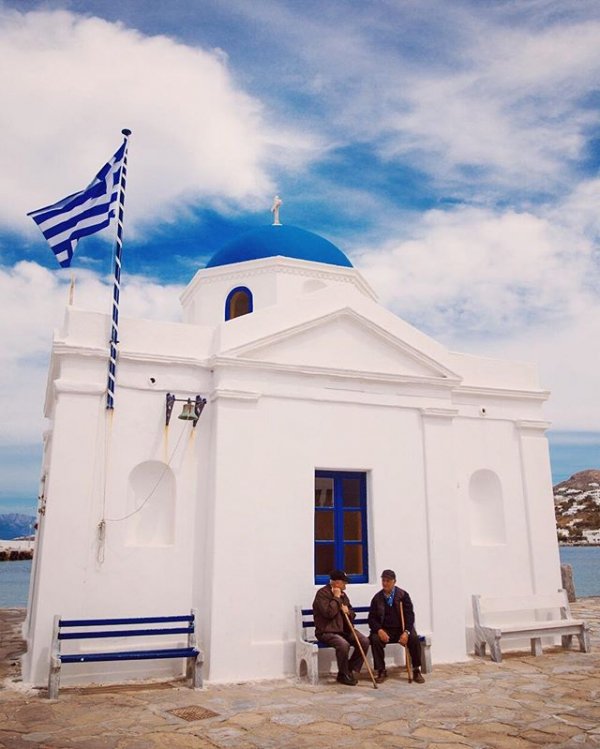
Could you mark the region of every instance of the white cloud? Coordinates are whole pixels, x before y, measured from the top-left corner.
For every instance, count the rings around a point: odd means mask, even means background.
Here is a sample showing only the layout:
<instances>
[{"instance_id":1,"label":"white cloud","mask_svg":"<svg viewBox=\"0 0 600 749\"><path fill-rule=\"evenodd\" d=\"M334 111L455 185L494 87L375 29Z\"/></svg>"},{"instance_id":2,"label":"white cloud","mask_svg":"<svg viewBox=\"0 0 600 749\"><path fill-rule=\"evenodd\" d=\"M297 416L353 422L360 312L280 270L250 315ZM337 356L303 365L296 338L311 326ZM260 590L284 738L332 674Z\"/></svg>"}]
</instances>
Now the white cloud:
<instances>
[{"instance_id":1,"label":"white cloud","mask_svg":"<svg viewBox=\"0 0 600 749\"><path fill-rule=\"evenodd\" d=\"M488 209L460 207L448 212L430 211L423 215L413 230L413 238L403 241L391 241L380 250L365 251L358 264L381 294L382 300L401 315L440 333L448 333L458 328L468 334L487 332L494 336L511 334L526 322L540 320L548 322L578 315L586 303L583 298L585 283L593 269L592 259L593 245L583 236L574 235L567 227L531 213L497 212Z\"/></svg>"},{"instance_id":2,"label":"white cloud","mask_svg":"<svg viewBox=\"0 0 600 749\"><path fill-rule=\"evenodd\" d=\"M585 145L588 130L599 121L597 112L581 105L584 98L594 90L600 73L600 23L591 19L585 23L573 23L547 29L509 28L484 22L473 25L471 38L461 51L461 66L453 71L420 71L408 81L404 108L391 113L387 122L392 130L387 149L388 155L401 156L416 150L425 166L445 179L457 177L456 168L479 167L484 171L472 177L475 183L489 183L519 189L556 190L564 176L564 168L580 156Z\"/></svg>"},{"instance_id":3,"label":"white cloud","mask_svg":"<svg viewBox=\"0 0 600 749\"><path fill-rule=\"evenodd\" d=\"M600 309L597 303L581 310L579 315L556 322L552 325L538 325L524 326L511 337L474 342L466 340L459 341L463 348L468 348L473 352L500 358L534 362L538 364L542 386L551 392L550 398L545 407L545 414L555 428L573 430L597 430L600 422L600 389L597 384L600 368L600 347L596 344L600 337Z\"/></svg>"},{"instance_id":4,"label":"white cloud","mask_svg":"<svg viewBox=\"0 0 600 749\"><path fill-rule=\"evenodd\" d=\"M178 205L193 203L254 206L275 191L268 172L276 158L280 165L305 163L316 146L314 139L295 130L271 127L260 103L237 87L222 52L189 47L162 36L147 37L120 24L59 11L22 13L0 9L0 45L4 53L0 71L0 99L10 105L0 124L0 140L11 147L5 150L0 187L0 221L21 231L36 229L24 214L83 188L120 144L122 127L132 128L127 206L129 230L141 220L172 218Z\"/></svg>"},{"instance_id":5,"label":"white cloud","mask_svg":"<svg viewBox=\"0 0 600 749\"><path fill-rule=\"evenodd\" d=\"M318 19L292 3L238 2L236 8L274 29L277 38L292 47L299 60L285 68L286 84L316 98L322 110L322 127L332 145L362 141L376 146L382 159L412 165L434 177L438 186L481 203L498 196L498 191L561 193L564 181L576 171L591 129L598 124L598 113L585 99L596 90L600 74L600 17L592 4L548 3L532 12L531 3L503 4L428 2L355 6L352 13L344 13L341 3L330 3Z\"/></svg>"},{"instance_id":6,"label":"white cloud","mask_svg":"<svg viewBox=\"0 0 600 749\"><path fill-rule=\"evenodd\" d=\"M600 350L596 344L600 334L600 307L597 290L600 278L594 253L593 232L585 231L586 222L580 217L592 217L592 197L599 186L589 182L546 215L460 207L447 212L431 211L423 215L412 228L412 237L403 241L390 241L382 247L365 249L357 262L385 304L404 318L444 341L450 347L496 357L538 362L543 386L554 391L547 412L558 428L595 429L600 421L600 391L597 385L600 368ZM570 211L579 207L579 215L574 223Z\"/></svg>"},{"instance_id":7,"label":"white cloud","mask_svg":"<svg viewBox=\"0 0 600 749\"><path fill-rule=\"evenodd\" d=\"M61 271L52 272L32 262L21 262L10 269L0 269L0 297L3 301L0 311L0 333L3 343L0 355L0 406L3 416L0 426L0 444L14 445L39 442L44 425L42 412L53 330L61 325L69 293L70 274ZM120 310L122 316L148 319L175 320L179 318L181 286L162 286L138 277L129 276L123 287ZM106 283L89 271L79 271L75 274L74 305L109 314L111 306L112 282Z\"/></svg>"}]
</instances>

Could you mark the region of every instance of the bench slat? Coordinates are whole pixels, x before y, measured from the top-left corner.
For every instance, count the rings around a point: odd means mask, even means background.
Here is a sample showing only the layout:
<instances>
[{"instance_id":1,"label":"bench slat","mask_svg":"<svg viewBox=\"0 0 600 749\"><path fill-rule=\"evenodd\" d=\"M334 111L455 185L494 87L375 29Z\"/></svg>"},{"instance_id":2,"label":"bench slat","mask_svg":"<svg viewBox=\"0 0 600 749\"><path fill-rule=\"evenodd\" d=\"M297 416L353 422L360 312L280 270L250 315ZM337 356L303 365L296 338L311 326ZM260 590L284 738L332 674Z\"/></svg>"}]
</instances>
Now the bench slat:
<instances>
[{"instance_id":1,"label":"bench slat","mask_svg":"<svg viewBox=\"0 0 600 749\"><path fill-rule=\"evenodd\" d=\"M368 624L368 618L358 618L358 617L353 620L353 625L357 625ZM310 619L312 620L302 621L302 628L310 628L315 626L314 620Z\"/></svg>"},{"instance_id":2,"label":"bench slat","mask_svg":"<svg viewBox=\"0 0 600 749\"><path fill-rule=\"evenodd\" d=\"M316 645L320 648L328 648L332 646L317 640L316 638L312 639L313 638L305 638L303 642ZM425 635L418 635L419 641L423 644L427 644L427 639ZM398 643L390 643L393 644L400 644Z\"/></svg>"},{"instance_id":3,"label":"bench slat","mask_svg":"<svg viewBox=\"0 0 600 749\"><path fill-rule=\"evenodd\" d=\"M114 661L127 660L162 659L167 658L193 657L198 655L199 651L194 648L174 648L149 651L128 651L101 653L91 653L61 654L57 657L64 663L87 662Z\"/></svg>"},{"instance_id":4,"label":"bench slat","mask_svg":"<svg viewBox=\"0 0 600 749\"><path fill-rule=\"evenodd\" d=\"M514 596L505 598L497 597L480 597L480 610L482 614L490 613L530 611L548 609L558 609L564 606L564 597L560 594L549 594L529 596Z\"/></svg>"},{"instance_id":5,"label":"bench slat","mask_svg":"<svg viewBox=\"0 0 600 749\"><path fill-rule=\"evenodd\" d=\"M356 613L368 613L370 610L370 606L356 606L351 609ZM313 609L311 608L301 609L303 617L306 616L313 617Z\"/></svg>"},{"instance_id":6,"label":"bench slat","mask_svg":"<svg viewBox=\"0 0 600 749\"><path fill-rule=\"evenodd\" d=\"M61 632L57 635L59 640L73 640L97 638L124 637L134 637L150 635L183 634L187 634L194 631L193 625L192 627L166 628L145 629L131 630L108 630L96 632Z\"/></svg>"},{"instance_id":7,"label":"bench slat","mask_svg":"<svg viewBox=\"0 0 600 749\"><path fill-rule=\"evenodd\" d=\"M497 625L498 626L482 627L485 629L496 629L505 634L526 633L531 631L554 630L565 630L571 627L578 630L585 622L578 620L556 620L547 621L535 621Z\"/></svg>"},{"instance_id":8,"label":"bench slat","mask_svg":"<svg viewBox=\"0 0 600 749\"><path fill-rule=\"evenodd\" d=\"M185 615L150 617L124 618L88 619L74 619L70 620L62 619L58 622L60 627L108 626L117 625L179 622L186 621L191 622L194 618L191 614Z\"/></svg>"}]
</instances>

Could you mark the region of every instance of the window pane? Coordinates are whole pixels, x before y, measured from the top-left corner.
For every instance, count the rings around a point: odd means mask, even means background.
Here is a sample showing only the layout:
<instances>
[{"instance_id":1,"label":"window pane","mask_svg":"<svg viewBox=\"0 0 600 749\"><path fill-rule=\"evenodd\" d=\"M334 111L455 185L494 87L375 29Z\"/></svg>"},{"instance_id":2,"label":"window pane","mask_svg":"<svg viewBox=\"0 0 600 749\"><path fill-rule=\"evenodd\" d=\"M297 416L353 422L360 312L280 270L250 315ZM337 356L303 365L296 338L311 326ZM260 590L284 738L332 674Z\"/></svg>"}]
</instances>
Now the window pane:
<instances>
[{"instance_id":1,"label":"window pane","mask_svg":"<svg viewBox=\"0 0 600 749\"><path fill-rule=\"evenodd\" d=\"M327 510L320 510L315 512L315 540L334 540L334 516L333 511Z\"/></svg>"},{"instance_id":2,"label":"window pane","mask_svg":"<svg viewBox=\"0 0 600 749\"><path fill-rule=\"evenodd\" d=\"M362 517L360 511L344 511L344 541L362 541Z\"/></svg>"},{"instance_id":3,"label":"window pane","mask_svg":"<svg viewBox=\"0 0 600 749\"><path fill-rule=\"evenodd\" d=\"M363 574L362 544L344 545L344 568L347 574Z\"/></svg>"},{"instance_id":4,"label":"window pane","mask_svg":"<svg viewBox=\"0 0 600 749\"><path fill-rule=\"evenodd\" d=\"M334 559L334 544L315 544L315 575L328 575L331 570L335 568Z\"/></svg>"},{"instance_id":5,"label":"window pane","mask_svg":"<svg viewBox=\"0 0 600 749\"><path fill-rule=\"evenodd\" d=\"M360 500L361 480L357 478L344 478L342 481L343 505L345 507L360 507Z\"/></svg>"},{"instance_id":6,"label":"window pane","mask_svg":"<svg viewBox=\"0 0 600 749\"><path fill-rule=\"evenodd\" d=\"M315 477L315 507L333 507L333 485L334 483L333 478L329 478Z\"/></svg>"},{"instance_id":7,"label":"window pane","mask_svg":"<svg viewBox=\"0 0 600 749\"><path fill-rule=\"evenodd\" d=\"M233 296L230 303L230 312L231 310L230 318L236 318L249 313L249 298L247 293L243 291L238 291Z\"/></svg>"}]
</instances>

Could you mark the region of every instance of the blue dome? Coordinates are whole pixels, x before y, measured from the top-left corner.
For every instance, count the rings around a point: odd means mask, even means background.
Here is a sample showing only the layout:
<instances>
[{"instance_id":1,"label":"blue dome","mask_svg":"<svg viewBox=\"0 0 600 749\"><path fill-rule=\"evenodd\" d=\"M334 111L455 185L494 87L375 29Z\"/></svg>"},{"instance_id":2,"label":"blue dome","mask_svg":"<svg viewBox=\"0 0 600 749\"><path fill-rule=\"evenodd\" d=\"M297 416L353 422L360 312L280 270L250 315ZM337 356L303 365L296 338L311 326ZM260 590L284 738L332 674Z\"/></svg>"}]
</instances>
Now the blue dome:
<instances>
[{"instance_id":1,"label":"blue dome","mask_svg":"<svg viewBox=\"0 0 600 749\"><path fill-rule=\"evenodd\" d=\"M333 244L319 235L296 227L284 225L273 225L259 228L242 235L226 245L220 250L216 252L206 265L206 269L256 259L279 256L348 267L352 267L351 262L343 252Z\"/></svg>"}]
</instances>

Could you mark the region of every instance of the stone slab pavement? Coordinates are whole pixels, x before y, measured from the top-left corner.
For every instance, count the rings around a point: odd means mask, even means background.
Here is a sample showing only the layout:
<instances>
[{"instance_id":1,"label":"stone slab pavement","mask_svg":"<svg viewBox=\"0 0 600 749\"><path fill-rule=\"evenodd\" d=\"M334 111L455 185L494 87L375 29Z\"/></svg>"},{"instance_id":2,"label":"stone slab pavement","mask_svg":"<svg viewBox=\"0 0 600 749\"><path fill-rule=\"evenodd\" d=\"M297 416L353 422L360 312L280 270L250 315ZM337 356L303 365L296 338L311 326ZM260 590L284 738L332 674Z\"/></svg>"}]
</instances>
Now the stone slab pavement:
<instances>
[{"instance_id":1,"label":"stone slab pavement","mask_svg":"<svg viewBox=\"0 0 600 749\"><path fill-rule=\"evenodd\" d=\"M44 690L25 690L20 682L18 658L25 648L19 633L25 611L17 609L0 609L0 746L9 749L312 749L328 748L500 749L600 747L600 598L585 598L571 605L575 616L589 620L592 630L592 654L552 647L536 658L524 651L507 654L501 664L474 657L465 663L436 665L424 684L408 684L404 669L390 670L390 678L376 690L365 676L355 688L338 685L333 678L323 678L316 688L294 678L232 685L210 685L204 690L194 691L180 683L146 684L62 689L58 700L47 701Z\"/></svg>"}]
</instances>

